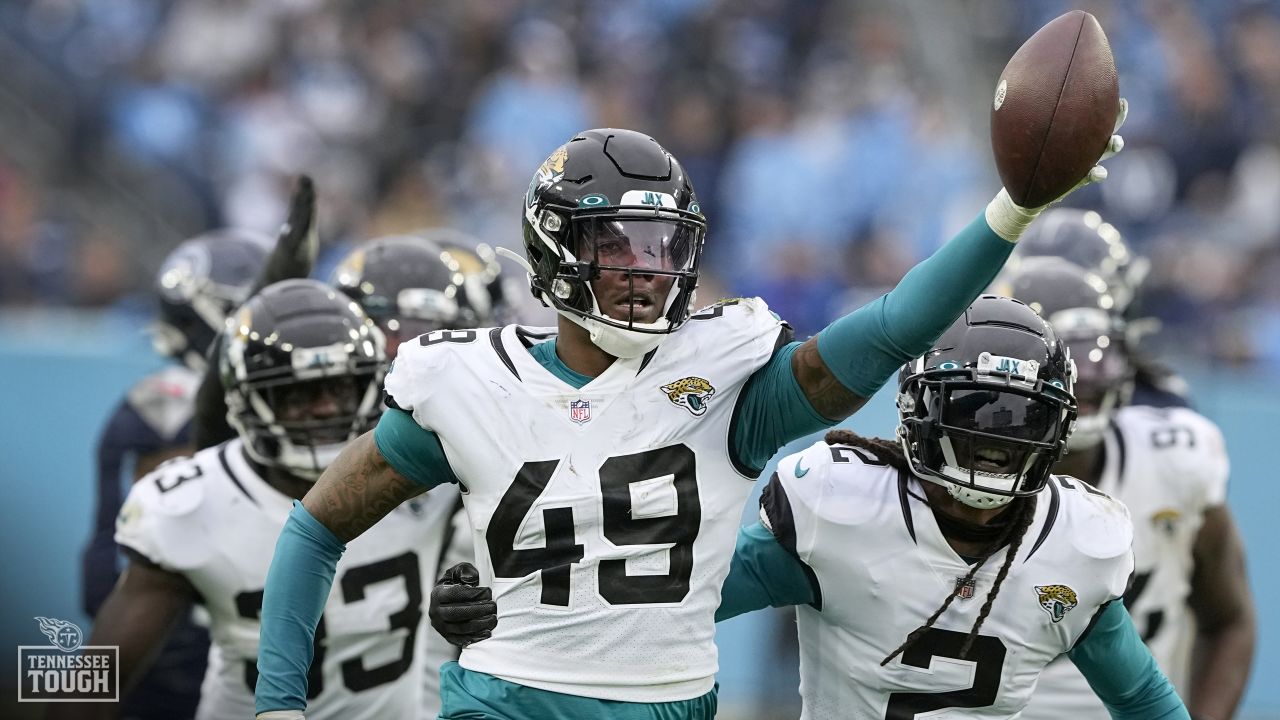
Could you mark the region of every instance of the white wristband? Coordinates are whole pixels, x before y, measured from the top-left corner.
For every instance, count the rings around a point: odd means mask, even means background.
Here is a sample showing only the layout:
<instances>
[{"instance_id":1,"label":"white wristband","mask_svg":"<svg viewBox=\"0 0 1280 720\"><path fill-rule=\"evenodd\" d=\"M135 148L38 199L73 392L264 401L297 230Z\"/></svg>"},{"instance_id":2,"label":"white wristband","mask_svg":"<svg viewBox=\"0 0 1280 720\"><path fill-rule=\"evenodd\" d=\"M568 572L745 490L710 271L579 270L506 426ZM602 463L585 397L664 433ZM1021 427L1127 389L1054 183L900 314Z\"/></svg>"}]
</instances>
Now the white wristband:
<instances>
[{"instance_id":1,"label":"white wristband","mask_svg":"<svg viewBox=\"0 0 1280 720\"><path fill-rule=\"evenodd\" d=\"M1006 190L1003 187L987 206L985 212L985 219L990 228L1003 239L1012 243L1016 243L1018 239L1030 224L1041 212L1043 208L1030 209L1021 207L1014 203Z\"/></svg>"},{"instance_id":2,"label":"white wristband","mask_svg":"<svg viewBox=\"0 0 1280 720\"><path fill-rule=\"evenodd\" d=\"M305 720L302 710L277 710L275 711L265 711L256 715L256 720Z\"/></svg>"}]
</instances>

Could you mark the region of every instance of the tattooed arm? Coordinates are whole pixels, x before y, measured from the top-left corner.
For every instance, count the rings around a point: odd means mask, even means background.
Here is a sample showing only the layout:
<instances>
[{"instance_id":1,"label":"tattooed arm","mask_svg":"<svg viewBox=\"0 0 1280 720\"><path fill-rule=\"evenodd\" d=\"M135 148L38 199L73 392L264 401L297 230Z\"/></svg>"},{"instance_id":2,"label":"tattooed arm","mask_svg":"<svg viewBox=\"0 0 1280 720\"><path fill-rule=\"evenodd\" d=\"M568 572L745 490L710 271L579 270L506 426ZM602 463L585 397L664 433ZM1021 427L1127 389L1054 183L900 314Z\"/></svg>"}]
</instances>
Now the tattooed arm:
<instances>
[{"instance_id":1,"label":"tattooed arm","mask_svg":"<svg viewBox=\"0 0 1280 720\"><path fill-rule=\"evenodd\" d=\"M426 491L426 487L406 478L393 468L380 451L374 439L373 432L368 432L350 443L324 473L302 500L302 504L314 519L326 527L344 544L361 534L401 503Z\"/></svg>"}]
</instances>

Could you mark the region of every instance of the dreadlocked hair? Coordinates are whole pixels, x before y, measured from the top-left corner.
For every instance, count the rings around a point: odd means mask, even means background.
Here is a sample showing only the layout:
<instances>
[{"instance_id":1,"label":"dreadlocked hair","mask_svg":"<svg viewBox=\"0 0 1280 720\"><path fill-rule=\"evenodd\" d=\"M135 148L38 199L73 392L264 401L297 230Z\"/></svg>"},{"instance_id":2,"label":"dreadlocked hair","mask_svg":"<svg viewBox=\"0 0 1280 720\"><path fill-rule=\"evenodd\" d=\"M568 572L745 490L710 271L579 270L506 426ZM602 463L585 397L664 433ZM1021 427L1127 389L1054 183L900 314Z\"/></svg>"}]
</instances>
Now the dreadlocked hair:
<instances>
[{"instance_id":1,"label":"dreadlocked hair","mask_svg":"<svg viewBox=\"0 0 1280 720\"><path fill-rule=\"evenodd\" d=\"M864 449L870 452L880 461L900 471L909 471L909 465L900 445L895 441L879 438L866 438L846 429L835 429L826 433L824 437L825 442L830 445L847 445Z\"/></svg>"},{"instance_id":2,"label":"dreadlocked hair","mask_svg":"<svg viewBox=\"0 0 1280 720\"><path fill-rule=\"evenodd\" d=\"M1001 587L1009 572L1024 537L1034 518L1037 499L1033 496L1015 500L1011 512L1017 513L1005 526L1005 530L992 544L951 592L942 604L925 623L911 632L900 646L880 662L883 667L906 650L931 628L959 594L962 588L973 580L977 572L999 549L1008 544L1009 550L979 613L959 652L959 659L966 659L973 643L990 612Z\"/></svg>"}]
</instances>

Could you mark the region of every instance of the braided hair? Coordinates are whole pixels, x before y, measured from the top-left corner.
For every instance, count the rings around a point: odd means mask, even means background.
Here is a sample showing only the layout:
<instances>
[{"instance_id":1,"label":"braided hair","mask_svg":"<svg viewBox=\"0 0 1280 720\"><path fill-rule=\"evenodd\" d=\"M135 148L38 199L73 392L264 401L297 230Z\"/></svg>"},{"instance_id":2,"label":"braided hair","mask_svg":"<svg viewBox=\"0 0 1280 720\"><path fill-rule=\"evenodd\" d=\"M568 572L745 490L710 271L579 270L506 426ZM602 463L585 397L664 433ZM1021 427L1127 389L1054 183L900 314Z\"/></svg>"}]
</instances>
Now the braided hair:
<instances>
[{"instance_id":1,"label":"braided hair","mask_svg":"<svg viewBox=\"0 0 1280 720\"><path fill-rule=\"evenodd\" d=\"M905 651L930 629L958 596L962 588L971 583L976 574L994 554L1007 544L1009 550L974 624L969 632L959 653L960 659L965 659L982 626L989 615L1000 589L1010 570L1023 539L1035 516L1036 497L1017 498L1011 503L1010 514L1002 532L981 555L940 606L922 625L911 632L899 647L881 661L882 667ZM864 449L874 454L877 459L901 471L909 471L909 464L899 443L881 438L866 438L848 430L838 429L827 433L824 439L829 444L848 445Z\"/></svg>"}]
</instances>

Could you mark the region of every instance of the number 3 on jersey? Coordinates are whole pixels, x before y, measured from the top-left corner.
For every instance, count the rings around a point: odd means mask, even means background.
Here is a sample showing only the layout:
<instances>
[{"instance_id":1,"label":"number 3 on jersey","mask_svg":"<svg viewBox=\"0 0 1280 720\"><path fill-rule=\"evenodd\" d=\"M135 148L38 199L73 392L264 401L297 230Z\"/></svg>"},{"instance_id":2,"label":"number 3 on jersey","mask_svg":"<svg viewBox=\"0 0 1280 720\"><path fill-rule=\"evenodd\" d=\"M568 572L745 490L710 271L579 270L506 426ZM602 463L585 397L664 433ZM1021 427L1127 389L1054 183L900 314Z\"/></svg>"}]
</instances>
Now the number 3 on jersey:
<instances>
[{"instance_id":1,"label":"number 3 on jersey","mask_svg":"<svg viewBox=\"0 0 1280 720\"><path fill-rule=\"evenodd\" d=\"M670 544L668 573L659 575L628 575L625 559L606 559L598 562L599 594L612 605L680 603L689 593L693 562L693 545L699 531L701 520L693 450L682 444L608 458L598 470L603 512L602 528L605 538L615 546ZM541 571L541 603L567 607L571 593L570 578L572 565L584 559L584 546L577 542L573 512L571 507L541 508L546 543L540 548L515 548L515 542L521 526L557 470L560 460L525 462L494 510L486 540L496 577L519 578ZM673 514L637 517L632 504L632 487L637 483L660 481L670 478L676 494L676 508Z\"/></svg>"}]
</instances>

